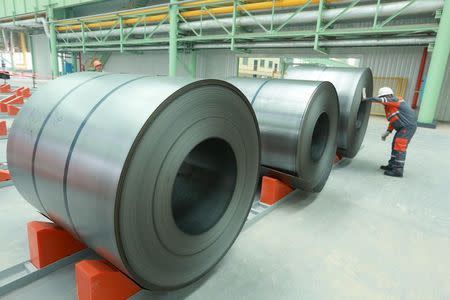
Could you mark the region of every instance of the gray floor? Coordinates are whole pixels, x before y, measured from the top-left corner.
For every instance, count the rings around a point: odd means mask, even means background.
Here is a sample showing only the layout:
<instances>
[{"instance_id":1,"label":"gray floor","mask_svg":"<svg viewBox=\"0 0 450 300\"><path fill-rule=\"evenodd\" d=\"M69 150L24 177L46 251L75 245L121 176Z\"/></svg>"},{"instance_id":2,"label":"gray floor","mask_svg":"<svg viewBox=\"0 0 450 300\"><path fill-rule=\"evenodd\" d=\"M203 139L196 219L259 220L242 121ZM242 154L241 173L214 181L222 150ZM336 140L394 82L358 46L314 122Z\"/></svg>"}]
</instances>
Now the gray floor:
<instances>
[{"instance_id":1,"label":"gray floor","mask_svg":"<svg viewBox=\"0 0 450 300\"><path fill-rule=\"evenodd\" d=\"M185 297L189 299L306 299L392 298L401 299L450 299L450 207L449 178L450 160L447 155L450 148L450 125L441 125L437 130L419 129L409 149L405 178L395 179L383 176L378 166L386 161L389 156L389 142L382 142L378 136L385 130L386 122L380 118L372 118L363 148L355 159L347 164L342 164L334 169L324 190L319 195L306 195L298 190L290 195L289 199L268 215L247 228L240 236L228 254L209 276L196 286L168 296L172 298ZM3 242L0 246L0 268L17 259L16 263L26 258L25 221L40 218L33 209L24 202L13 187L0 189L0 237ZM73 268L68 267L60 276L53 274L54 281L45 280L51 287L40 281L7 296L8 299L22 299L51 293L53 297L45 299L74 299ZM68 288L61 288L61 282L65 277L69 283ZM0 158L4 150L0 143Z\"/></svg>"}]
</instances>

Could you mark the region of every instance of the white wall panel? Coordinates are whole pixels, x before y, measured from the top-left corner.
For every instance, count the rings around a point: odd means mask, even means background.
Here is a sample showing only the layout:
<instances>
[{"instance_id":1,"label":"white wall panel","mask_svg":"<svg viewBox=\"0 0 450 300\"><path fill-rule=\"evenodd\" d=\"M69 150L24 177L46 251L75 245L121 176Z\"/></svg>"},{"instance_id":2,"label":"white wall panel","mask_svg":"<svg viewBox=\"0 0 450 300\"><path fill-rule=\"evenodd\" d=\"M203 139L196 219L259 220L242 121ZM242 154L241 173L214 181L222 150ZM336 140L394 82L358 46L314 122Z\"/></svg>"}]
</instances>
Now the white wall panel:
<instances>
[{"instance_id":1,"label":"white wall panel","mask_svg":"<svg viewBox=\"0 0 450 300\"><path fill-rule=\"evenodd\" d=\"M210 78L223 79L229 77L236 76L237 72L237 54L229 50L200 50L198 55L197 66L197 76L201 78Z\"/></svg>"},{"instance_id":2,"label":"white wall panel","mask_svg":"<svg viewBox=\"0 0 450 300\"><path fill-rule=\"evenodd\" d=\"M51 70L50 55L50 51L49 40L45 34L41 34L39 35L32 35L33 45L36 59L35 63L36 67L36 73L38 77L45 79L51 78Z\"/></svg>"},{"instance_id":3,"label":"white wall panel","mask_svg":"<svg viewBox=\"0 0 450 300\"><path fill-rule=\"evenodd\" d=\"M147 74L156 76L161 75L168 75L168 51L152 51L150 52L145 52L140 54L134 53L114 53L113 52L103 69L108 72L117 72L141 74ZM179 62L177 70L177 76L190 76L183 66L183 63ZM188 62L188 56L181 54L179 56L180 60Z\"/></svg>"}]
</instances>

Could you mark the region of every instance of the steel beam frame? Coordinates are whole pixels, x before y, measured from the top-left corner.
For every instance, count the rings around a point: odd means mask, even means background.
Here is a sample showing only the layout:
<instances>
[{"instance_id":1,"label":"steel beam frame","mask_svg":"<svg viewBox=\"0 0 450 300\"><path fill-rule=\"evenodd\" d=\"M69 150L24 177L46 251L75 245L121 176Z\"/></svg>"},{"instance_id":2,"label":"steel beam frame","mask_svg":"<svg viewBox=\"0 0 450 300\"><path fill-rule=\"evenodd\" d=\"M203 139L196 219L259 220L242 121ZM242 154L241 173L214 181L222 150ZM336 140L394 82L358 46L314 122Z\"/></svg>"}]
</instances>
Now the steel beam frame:
<instances>
[{"instance_id":1,"label":"steel beam frame","mask_svg":"<svg viewBox=\"0 0 450 300\"><path fill-rule=\"evenodd\" d=\"M50 5L47 12L48 17L49 21L50 41L50 48L52 76L52 78L55 78L59 76L58 57L57 38L57 34L55 26L54 17L54 8Z\"/></svg>"},{"instance_id":2,"label":"steel beam frame","mask_svg":"<svg viewBox=\"0 0 450 300\"><path fill-rule=\"evenodd\" d=\"M361 0L354 0L349 3L340 14L326 23L322 22L322 14L326 9L326 0L320 0L316 8L319 12L315 30L285 30L295 16L312 5L313 1L309 0L297 8L288 19L280 25L275 25L273 20L276 13L274 0L272 0L272 21L270 26L259 23L252 12L245 8L245 2L241 0L225 0L221 2L193 4L188 6L181 6L177 0L171 0L168 11L163 9L155 10L149 9L138 14L133 14L132 9L129 13L113 14L101 18L61 20L54 22L50 22L52 32L56 26L79 25L82 33L82 38L74 41L65 40L57 41L57 48L83 48L83 52L94 47L120 46L122 52L127 45L169 45L171 55L169 59L170 68L169 73L173 75L176 70L176 50L179 44L186 43L196 43L208 41L229 42L231 51L240 51L233 46L239 40L263 41L284 38L310 38L314 40L314 49L322 52L320 45L321 39L328 37L354 38L360 35L369 36L377 36L386 34L395 35L409 35L421 33L436 33L438 29L438 24L389 25L396 17L417 0L411 0L402 8L383 20L380 24L379 15L381 1L377 0L377 11L374 16L373 26L365 28L333 29L333 25L337 22L353 7L359 4ZM199 19L200 23L207 20L216 22L222 32L205 32L202 26L198 29L191 28L183 32L178 31L178 22L189 24L188 20L181 13L190 8L195 8L201 10L202 14ZM211 8L226 4L232 7L232 25L227 27L223 25L217 15L212 12ZM262 29L258 32L249 33L240 29L236 21L238 14L245 14L254 20L256 25ZM87 34L91 30L88 24L93 24L99 20L112 25L108 28L103 28L104 35L100 38L89 38ZM136 34L135 31L139 24L147 27L152 16L160 15L167 11L166 17L160 21L151 23L155 27L150 34ZM120 27L120 36L114 40L109 36L112 30ZM158 29L164 24L169 25L169 34L159 34ZM124 22L129 19L138 20L130 27L124 27ZM65 29L63 32L74 32Z\"/></svg>"},{"instance_id":3,"label":"steel beam frame","mask_svg":"<svg viewBox=\"0 0 450 300\"><path fill-rule=\"evenodd\" d=\"M177 42L178 36L178 7L175 0L170 0L169 15L170 26L169 35L169 76L176 76L177 67L177 63L178 41ZM144 40L148 40L146 39L144 38Z\"/></svg>"}]
</instances>

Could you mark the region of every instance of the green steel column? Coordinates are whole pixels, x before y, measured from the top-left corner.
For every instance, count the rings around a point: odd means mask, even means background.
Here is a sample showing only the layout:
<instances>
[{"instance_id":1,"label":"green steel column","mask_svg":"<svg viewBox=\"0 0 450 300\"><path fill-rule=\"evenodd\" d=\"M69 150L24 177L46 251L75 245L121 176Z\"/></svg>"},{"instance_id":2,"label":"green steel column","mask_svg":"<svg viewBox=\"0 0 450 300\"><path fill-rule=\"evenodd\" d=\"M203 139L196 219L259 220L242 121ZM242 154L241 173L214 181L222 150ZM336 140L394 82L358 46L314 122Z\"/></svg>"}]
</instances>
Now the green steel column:
<instances>
[{"instance_id":1,"label":"green steel column","mask_svg":"<svg viewBox=\"0 0 450 300\"><path fill-rule=\"evenodd\" d=\"M191 52L190 69L190 73L193 78L196 78L197 70L197 51L192 50Z\"/></svg>"},{"instance_id":2,"label":"green steel column","mask_svg":"<svg viewBox=\"0 0 450 300\"><path fill-rule=\"evenodd\" d=\"M450 0L445 0L442 14L431 60L428 72L424 93L420 109L418 121L424 125L433 125L437 106L446 70L448 59L450 52Z\"/></svg>"},{"instance_id":3,"label":"green steel column","mask_svg":"<svg viewBox=\"0 0 450 300\"><path fill-rule=\"evenodd\" d=\"M77 72L78 71L77 58L77 52L72 52L72 62L73 72Z\"/></svg>"},{"instance_id":4,"label":"green steel column","mask_svg":"<svg viewBox=\"0 0 450 300\"><path fill-rule=\"evenodd\" d=\"M170 6L169 13L170 28L169 33L169 76L176 76L177 62L177 44L178 26L177 22L178 18L178 9L177 5L173 4ZM170 0L170 3L176 3L178 0Z\"/></svg>"},{"instance_id":5,"label":"green steel column","mask_svg":"<svg viewBox=\"0 0 450 300\"><path fill-rule=\"evenodd\" d=\"M49 28L50 34L50 51L51 59L52 77L54 78L58 77L59 73L58 60L57 46L57 42L55 24L53 23L54 19L54 8L49 6L48 9L48 18L50 22Z\"/></svg>"},{"instance_id":6,"label":"green steel column","mask_svg":"<svg viewBox=\"0 0 450 300\"><path fill-rule=\"evenodd\" d=\"M28 33L28 42L31 56L32 68L32 73L35 74L37 72L36 67L36 60L34 46L31 34Z\"/></svg>"}]
</instances>

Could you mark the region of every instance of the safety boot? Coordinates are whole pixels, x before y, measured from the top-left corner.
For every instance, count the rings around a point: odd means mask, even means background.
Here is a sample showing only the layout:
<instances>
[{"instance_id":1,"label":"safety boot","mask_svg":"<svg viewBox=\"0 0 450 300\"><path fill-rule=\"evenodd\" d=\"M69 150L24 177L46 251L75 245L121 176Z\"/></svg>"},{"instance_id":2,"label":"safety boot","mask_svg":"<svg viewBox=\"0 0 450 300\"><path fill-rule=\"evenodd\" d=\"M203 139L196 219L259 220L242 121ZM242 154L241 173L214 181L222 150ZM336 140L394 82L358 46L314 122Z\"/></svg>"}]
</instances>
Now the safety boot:
<instances>
[{"instance_id":1,"label":"safety boot","mask_svg":"<svg viewBox=\"0 0 450 300\"><path fill-rule=\"evenodd\" d=\"M394 177L403 177L403 169L397 168L393 168L390 170L386 170L384 173L384 175Z\"/></svg>"},{"instance_id":2,"label":"safety boot","mask_svg":"<svg viewBox=\"0 0 450 300\"><path fill-rule=\"evenodd\" d=\"M389 163L388 165L384 165L380 166L380 170L381 169L386 171L394 169L393 168Z\"/></svg>"}]
</instances>

